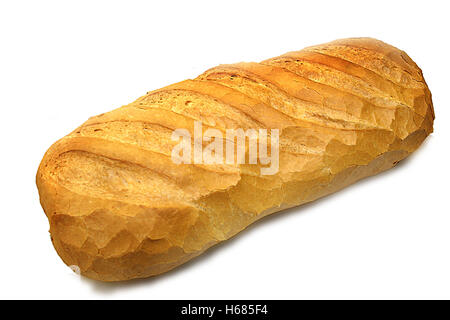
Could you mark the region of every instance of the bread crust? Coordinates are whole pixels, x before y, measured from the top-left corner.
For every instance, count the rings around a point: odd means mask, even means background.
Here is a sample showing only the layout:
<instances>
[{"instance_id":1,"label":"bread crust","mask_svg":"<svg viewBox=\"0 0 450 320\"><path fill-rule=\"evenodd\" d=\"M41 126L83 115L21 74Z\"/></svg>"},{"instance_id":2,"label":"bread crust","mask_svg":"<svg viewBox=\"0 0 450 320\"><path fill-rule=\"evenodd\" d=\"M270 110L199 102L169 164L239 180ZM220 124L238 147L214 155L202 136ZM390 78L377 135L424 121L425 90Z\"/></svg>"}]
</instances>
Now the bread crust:
<instances>
[{"instance_id":1,"label":"bread crust","mask_svg":"<svg viewBox=\"0 0 450 320\"><path fill-rule=\"evenodd\" d=\"M339 40L293 52L257 63L243 63L216 66L195 79L183 81L148 93L131 104L91 118L71 133L51 146L42 160L37 173L37 183L41 204L48 218L53 245L66 265L77 265L84 276L103 281L118 281L153 276L167 271L197 256L210 247L233 236L264 216L323 197L359 180L390 168L416 150L433 129L434 112L430 92L419 67L401 50L372 38L354 38ZM261 164L174 164L170 153L176 143L170 139L174 129L184 128L193 134L195 121L201 121L206 129L280 129L279 171L273 175L260 175Z\"/></svg>"}]
</instances>

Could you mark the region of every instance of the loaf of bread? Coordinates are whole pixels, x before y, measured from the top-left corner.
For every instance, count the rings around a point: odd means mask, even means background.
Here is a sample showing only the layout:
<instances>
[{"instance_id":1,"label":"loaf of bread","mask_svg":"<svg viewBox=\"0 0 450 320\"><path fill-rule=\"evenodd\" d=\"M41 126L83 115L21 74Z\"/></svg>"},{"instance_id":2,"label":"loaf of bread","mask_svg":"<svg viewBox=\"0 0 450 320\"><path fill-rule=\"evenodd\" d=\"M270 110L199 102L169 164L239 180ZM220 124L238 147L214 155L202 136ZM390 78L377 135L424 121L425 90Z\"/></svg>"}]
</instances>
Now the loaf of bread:
<instances>
[{"instance_id":1,"label":"loaf of bread","mask_svg":"<svg viewBox=\"0 0 450 320\"><path fill-rule=\"evenodd\" d=\"M416 150L433 129L434 114L430 92L419 68L405 52L375 39L365 38L350 38L311 47L257 63L240 63L215 67L192 80L187 80L148 93L130 104L92 118L50 147L39 166L37 180L41 204L49 220L52 242L60 257L69 266L77 266L83 276L104 281L118 281L161 274L197 256L213 245L228 239L259 219L272 213L309 202L334 192L360 179L387 170ZM182 129L195 137L195 127L199 122L205 129L230 130L268 129L268 137L276 136L277 147L268 153L278 153L278 163L275 172L264 175L262 169L269 165L260 159L254 163L239 160L210 163L174 161L173 150L180 143L172 137L175 130ZM250 151L247 146L244 151L247 160ZM209 142L206 138L199 143L206 146Z\"/></svg>"}]
</instances>

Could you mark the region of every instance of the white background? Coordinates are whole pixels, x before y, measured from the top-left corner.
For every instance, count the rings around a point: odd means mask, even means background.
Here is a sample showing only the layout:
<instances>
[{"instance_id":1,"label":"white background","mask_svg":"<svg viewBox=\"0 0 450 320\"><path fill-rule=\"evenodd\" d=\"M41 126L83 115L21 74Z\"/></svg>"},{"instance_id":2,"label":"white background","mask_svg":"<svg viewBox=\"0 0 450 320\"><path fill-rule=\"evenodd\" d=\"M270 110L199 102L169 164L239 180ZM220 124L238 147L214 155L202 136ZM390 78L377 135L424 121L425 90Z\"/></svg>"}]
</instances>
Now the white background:
<instances>
[{"instance_id":1,"label":"white background","mask_svg":"<svg viewBox=\"0 0 450 320\"><path fill-rule=\"evenodd\" d=\"M444 1L307 1L255 1L78 1L0 1L0 63L1 149L0 298L201 299L428 298L450 298L450 277L449 154L450 128L448 12ZM336 194L308 205L266 219L224 244L210 250L201 257L167 274L151 279L112 284L81 279L62 263L51 245L47 220L40 206L35 181L37 167L46 149L89 117L128 103L150 90L195 76L217 64L244 61L257 61L311 45L351 36L371 36L392 44L406 51L422 69L432 92L436 114L435 132L415 154L392 170L358 183Z\"/></svg>"}]
</instances>

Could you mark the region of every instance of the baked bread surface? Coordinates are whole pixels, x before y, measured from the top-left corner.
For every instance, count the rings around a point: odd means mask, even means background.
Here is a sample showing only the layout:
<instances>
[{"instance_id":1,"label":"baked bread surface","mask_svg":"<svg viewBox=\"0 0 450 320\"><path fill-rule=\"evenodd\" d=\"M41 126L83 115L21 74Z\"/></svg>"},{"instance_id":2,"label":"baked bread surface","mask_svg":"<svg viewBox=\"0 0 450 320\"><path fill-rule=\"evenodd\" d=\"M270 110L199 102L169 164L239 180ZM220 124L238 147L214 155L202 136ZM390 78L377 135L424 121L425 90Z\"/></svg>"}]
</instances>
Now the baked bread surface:
<instances>
[{"instance_id":1,"label":"baked bread surface","mask_svg":"<svg viewBox=\"0 0 450 320\"><path fill-rule=\"evenodd\" d=\"M105 281L116 281L153 276L167 271L202 253L208 248L231 237L262 217L289 207L294 207L332 193L362 178L387 170L416 150L433 129L434 115L431 96L420 69L403 51L377 40L368 38L351 38L310 47L257 63L242 63L216 66L193 80L187 80L150 92L130 104L92 118L50 147L39 166L37 180L41 204L49 220L52 243L66 265L77 265L84 276ZM193 134L194 121L201 121L204 128L229 129L279 129L279 171L273 175L261 175L261 164L175 164L171 158L171 151L178 142L171 140L172 131L183 127Z\"/></svg>"}]
</instances>

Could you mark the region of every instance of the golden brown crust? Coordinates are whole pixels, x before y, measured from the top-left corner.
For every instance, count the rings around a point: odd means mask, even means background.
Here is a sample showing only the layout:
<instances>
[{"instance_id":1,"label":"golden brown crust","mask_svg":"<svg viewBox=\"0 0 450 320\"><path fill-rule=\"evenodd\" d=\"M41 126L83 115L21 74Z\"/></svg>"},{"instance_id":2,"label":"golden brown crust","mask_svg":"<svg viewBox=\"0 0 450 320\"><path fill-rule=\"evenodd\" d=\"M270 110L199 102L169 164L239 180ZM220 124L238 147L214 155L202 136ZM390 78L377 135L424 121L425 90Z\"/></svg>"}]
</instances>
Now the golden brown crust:
<instances>
[{"instance_id":1,"label":"golden brown crust","mask_svg":"<svg viewBox=\"0 0 450 320\"><path fill-rule=\"evenodd\" d=\"M53 145L44 156L37 174L37 182L42 206L49 220L53 244L66 265L78 265L83 275L105 281L116 281L152 276L169 270L200 254L209 247L232 236L257 220L271 213L308 202L336 191L360 179L388 169L417 149L433 129L434 115L430 92L417 65L402 51L375 39L356 38L338 40L256 63L240 63L212 68L193 80L188 80L151 92L128 105L92 118ZM234 164L209 165L203 164L177 165L171 161L171 151L175 144L171 139L172 130L183 127L193 134L195 120L201 120L204 126L222 130L237 128L280 128L280 161L278 174L268 176L260 175L260 165Z\"/></svg>"}]
</instances>

